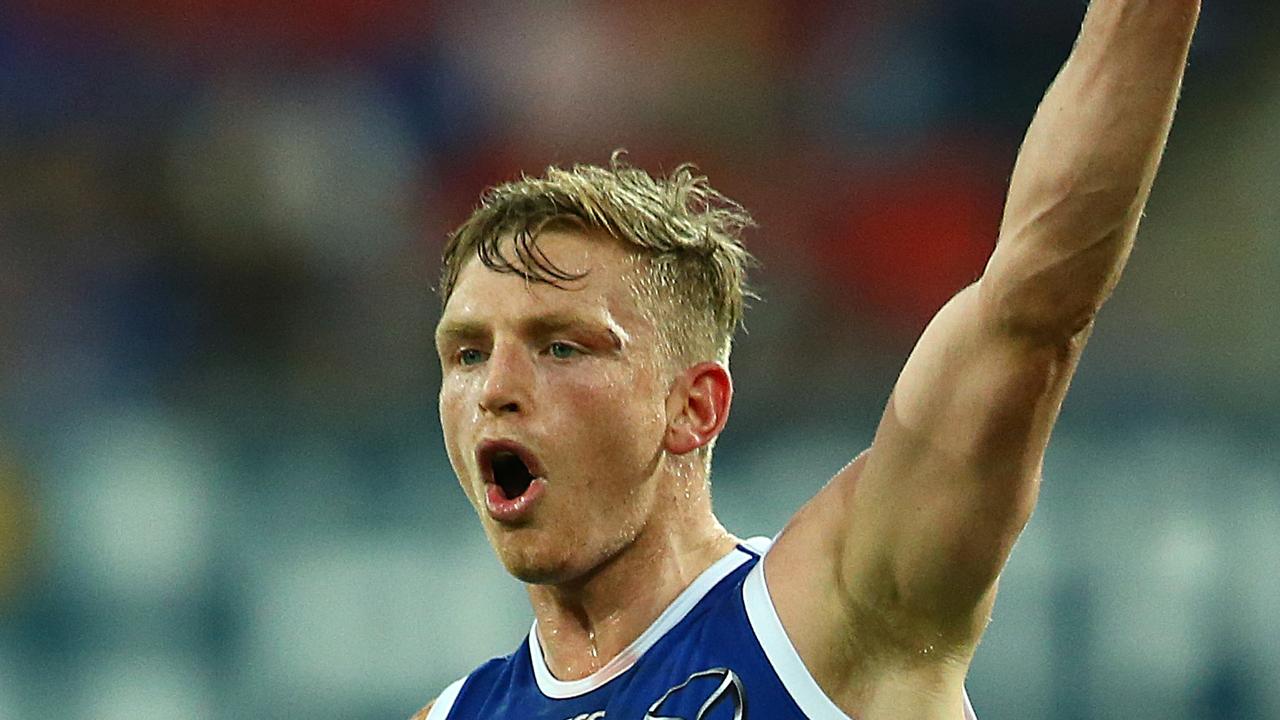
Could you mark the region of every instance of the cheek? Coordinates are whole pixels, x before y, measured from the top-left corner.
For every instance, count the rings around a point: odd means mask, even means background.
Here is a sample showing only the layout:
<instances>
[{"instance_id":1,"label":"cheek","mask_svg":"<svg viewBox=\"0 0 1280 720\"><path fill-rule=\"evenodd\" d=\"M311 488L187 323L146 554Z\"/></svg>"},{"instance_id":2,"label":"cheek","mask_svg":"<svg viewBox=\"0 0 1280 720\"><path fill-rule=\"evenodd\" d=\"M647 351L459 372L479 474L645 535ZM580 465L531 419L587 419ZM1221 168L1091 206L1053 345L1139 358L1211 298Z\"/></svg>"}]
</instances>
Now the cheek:
<instances>
[{"instance_id":1,"label":"cheek","mask_svg":"<svg viewBox=\"0 0 1280 720\"><path fill-rule=\"evenodd\" d=\"M575 401L567 407L580 418L577 427L589 436L583 439L584 443L596 449L601 461L614 460L632 467L648 462L659 449L665 428L665 397L657 397L654 390L641 380L629 378L626 382L620 381L601 386L577 389Z\"/></svg>"},{"instance_id":2,"label":"cheek","mask_svg":"<svg viewBox=\"0 0 1280 720\"><path fill-rule=\"evenodd\" d=\"M458 435L474 421L465 416L469 411L465 402L466 392L455 384L444 384L439 396L439 415L446 448L451 464L461 477L464 468L460 461L460 448L465 439Z\"/></svg>"}]
</instances>

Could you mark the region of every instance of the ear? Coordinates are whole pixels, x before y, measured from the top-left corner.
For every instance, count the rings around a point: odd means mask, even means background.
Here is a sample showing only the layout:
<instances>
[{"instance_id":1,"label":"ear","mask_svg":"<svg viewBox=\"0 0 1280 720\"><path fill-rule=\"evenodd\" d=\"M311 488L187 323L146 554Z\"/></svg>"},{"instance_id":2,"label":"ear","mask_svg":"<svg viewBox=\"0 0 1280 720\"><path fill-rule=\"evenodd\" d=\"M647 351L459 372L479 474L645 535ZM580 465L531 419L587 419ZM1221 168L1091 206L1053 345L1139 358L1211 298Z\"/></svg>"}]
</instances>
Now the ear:
<instances>
[{"instance_id":1,"label":"ear","mask_svg":"<svg viewBox=\"0 0 1280 720\"><path fill-rule=\"evenodd\" d=\"M707 445L718 436L725 426L729 412L733 393L731 377L727 368L719 362L703 362L685 369L676 376L667 399L667 427L664 439L664 448L672 454L681 455L691 452Z\"/></svg>"}]
</instances>

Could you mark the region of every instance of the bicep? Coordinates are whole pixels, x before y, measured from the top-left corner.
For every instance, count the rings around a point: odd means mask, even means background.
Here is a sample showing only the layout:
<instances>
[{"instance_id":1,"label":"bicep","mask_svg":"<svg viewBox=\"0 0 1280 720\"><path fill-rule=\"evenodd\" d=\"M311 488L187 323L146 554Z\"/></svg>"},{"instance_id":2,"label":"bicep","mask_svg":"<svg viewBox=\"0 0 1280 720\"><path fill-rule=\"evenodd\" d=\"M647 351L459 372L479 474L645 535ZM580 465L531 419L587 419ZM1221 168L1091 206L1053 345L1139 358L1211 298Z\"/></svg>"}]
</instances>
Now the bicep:
<instances>
[{"instance_id":1,"label":"bicep","mask_svg":"<svg viewBox=\"0 0 1280 720\"><path fill-rule=\"evenodd\" d=\"M1084 340L1082 335L1061 346L1008 334L984 307L980 284L976 284L959 293L930 323L901 373L864 462L843 471L831 484L845 513L839 534L841 575L857 603L902 611L968 630L973 628L973 614L989 595L1015 541L1034 507L1043 453Z\"/></svg>"}]
</instances>

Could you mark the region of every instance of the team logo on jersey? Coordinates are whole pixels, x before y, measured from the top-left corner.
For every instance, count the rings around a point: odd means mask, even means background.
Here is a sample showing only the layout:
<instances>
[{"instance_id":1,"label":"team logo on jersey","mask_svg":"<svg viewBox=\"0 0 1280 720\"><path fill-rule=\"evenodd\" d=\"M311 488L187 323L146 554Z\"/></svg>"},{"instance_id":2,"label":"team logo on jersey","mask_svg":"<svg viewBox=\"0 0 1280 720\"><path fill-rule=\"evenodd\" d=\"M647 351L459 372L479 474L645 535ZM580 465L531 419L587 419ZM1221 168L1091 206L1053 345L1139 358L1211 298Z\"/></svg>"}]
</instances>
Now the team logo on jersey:
<instances>
[{"instance_id":1,"label":"team logo on jersey","mask_svg":"<svg viewBox=\"0 0 1280 720\"><path fill-rule=\"evenodd\" d=\"M672 688L649 707L644 720L746 720L746 695L741 679L732 671L726 668L714 668L695 673L679 685Z\"/></svg>"}]
</instances>

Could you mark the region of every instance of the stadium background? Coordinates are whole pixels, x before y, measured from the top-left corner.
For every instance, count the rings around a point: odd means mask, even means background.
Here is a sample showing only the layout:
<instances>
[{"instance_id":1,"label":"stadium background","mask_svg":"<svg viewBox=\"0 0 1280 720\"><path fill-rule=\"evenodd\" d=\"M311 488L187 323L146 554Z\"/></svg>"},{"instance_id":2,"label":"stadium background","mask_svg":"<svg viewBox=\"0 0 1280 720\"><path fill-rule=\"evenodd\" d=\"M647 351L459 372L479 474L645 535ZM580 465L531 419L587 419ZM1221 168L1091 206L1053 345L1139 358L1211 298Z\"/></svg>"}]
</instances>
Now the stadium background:
<instances>
[{"instance_id":1,"label":"stadium background","mask_svg":"<svg viewBox=\"0 0 1280 720\"><path fill-rule=\"evenodd\" d=\"M438 311L432 292L441 240L487 185L554 163L601 162L618 146L654 171L690 160L757 215L760 294L733 359L739 397L715 461L716 506L734 532L773 535L797 505L867 442L896 371L929 313L980 270L997 228L1002 194L1023 128L1072 41L1085 5L1078 1L475 3L248 0L94 2L87 0L8 1L0 5L0 719L405 718L460 673L515 646L531 618L521 591L493 559L444 458L434 406L438 373L430 336ZM969 689L982 720L1108 718L1280 718L1280 362L1280 54L1273 1L1207 1L1178 120L1127 278L1102 317L1049 453L1041 505L1011 559L993 622L970 675Z\"/></svg>"}]
</instances>

